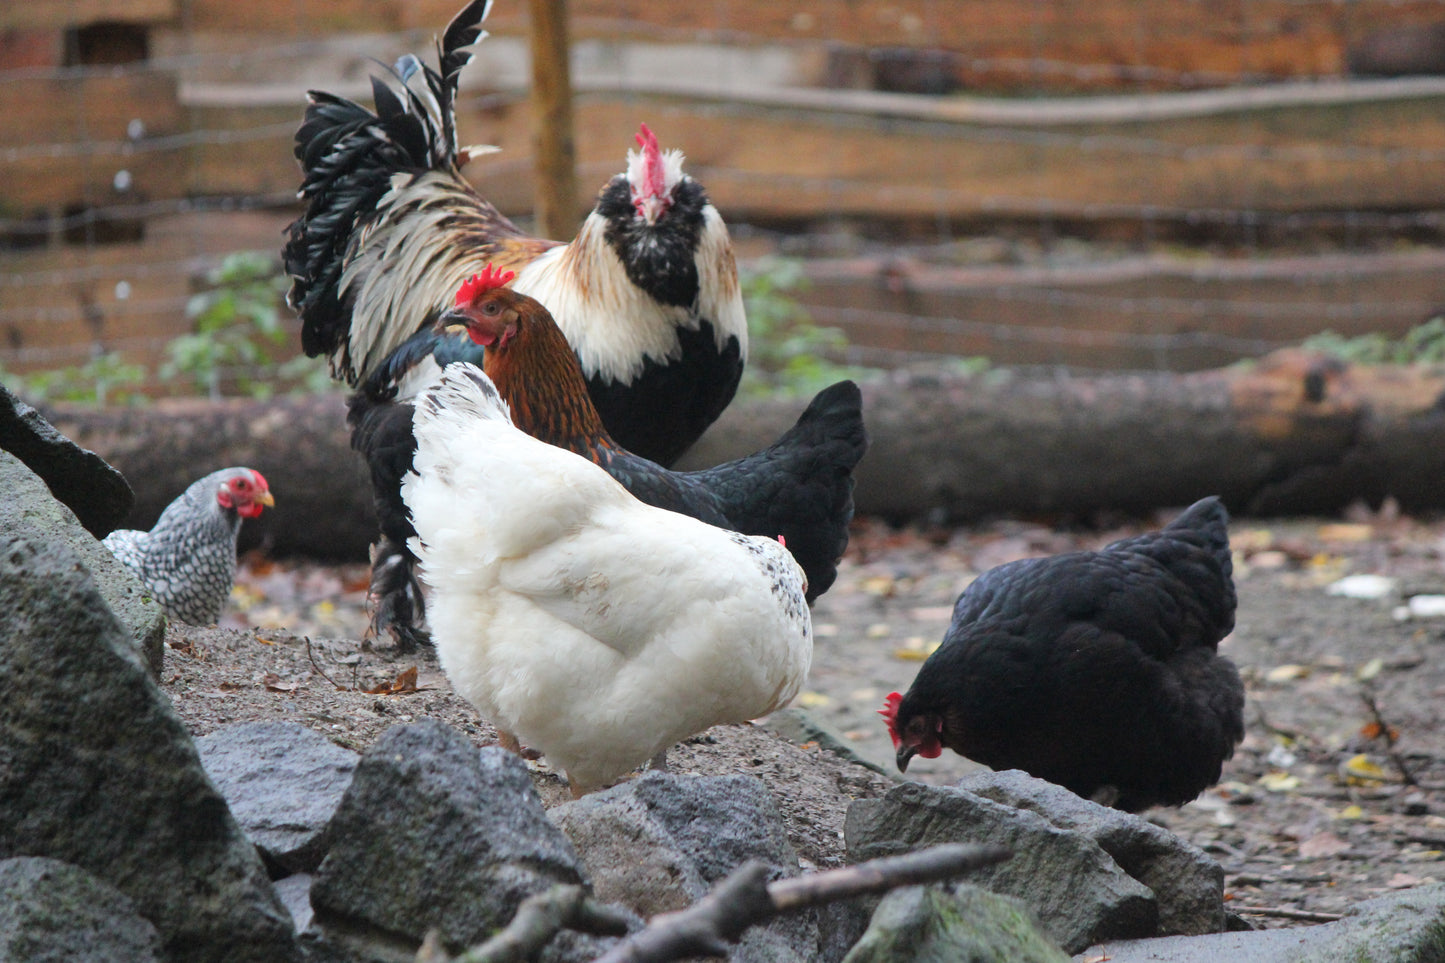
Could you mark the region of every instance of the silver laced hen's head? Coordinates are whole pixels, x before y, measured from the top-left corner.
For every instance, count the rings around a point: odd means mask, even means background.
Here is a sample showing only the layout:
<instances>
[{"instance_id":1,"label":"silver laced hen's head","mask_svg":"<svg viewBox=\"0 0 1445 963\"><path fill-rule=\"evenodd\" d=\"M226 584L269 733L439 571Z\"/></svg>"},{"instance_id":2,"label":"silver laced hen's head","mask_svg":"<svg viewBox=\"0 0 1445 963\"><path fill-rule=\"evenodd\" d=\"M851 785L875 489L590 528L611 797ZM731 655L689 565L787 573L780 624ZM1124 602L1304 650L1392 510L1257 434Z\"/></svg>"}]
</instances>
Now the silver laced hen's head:
<instances>
[{"instance_id":1,"label":"silver laced hen's head","mask_svg":"<svg viewBox=\"0 0 1445 963\"><path fill-rule=\"evenodd\" d=\"M216 622L234 583L237 540L242 520L259 516L265 507L275 506L265 477L251 468L233 467L211 473L197 481L167 507L151 531L117 530L106 537L102 543L148 587L169 617L200 625Z\"/></svg>"}]
</instances>

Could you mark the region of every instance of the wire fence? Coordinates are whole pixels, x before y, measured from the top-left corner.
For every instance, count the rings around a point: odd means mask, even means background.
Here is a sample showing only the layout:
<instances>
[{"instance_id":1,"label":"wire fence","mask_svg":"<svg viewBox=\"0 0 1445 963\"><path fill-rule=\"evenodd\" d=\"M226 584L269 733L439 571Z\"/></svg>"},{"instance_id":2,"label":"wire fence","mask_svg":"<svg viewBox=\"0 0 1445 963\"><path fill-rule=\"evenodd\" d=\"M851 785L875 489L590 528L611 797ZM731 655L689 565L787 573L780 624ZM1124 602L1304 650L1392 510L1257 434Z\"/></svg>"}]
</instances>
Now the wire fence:
<instances>
[{"instance_id":1,"label":"wire fence","mask_svg":"<svg viewBox=\"0 0 1445 963\"><path fill-rule=\"evenodd\" d=\"M810 286L795 293L817 321L848 333L848 360L882 367L969 354L1015 363L1112 368L1188 369L1259 355L1322 330L1400 333L1436 314L1445 298L1445 77L1425 75L1417 50L1410 77L1358 77L1361 56L1383 57L1445 16L1445 2L1358 1L1346 14L1333 0L1240 0L1233 23L1169 35L1152 4L1118 4L1110 42L1074 43L1067 18L1092 19L1073 33L1093 37L1106 17L1085 5L1013 5L1019 41L1001 42L1000 5L936 2L897 6L917 23L886 21L888 41L911 29L915 42L867 44L867 16L882 24L884 4L771 4L721 0L702 11L658 3L622 4L629 16L598 14L604 5L576 2L573 24L581 186L587 192L620 169L639 115L659 116L730 224L743 262L777 254L803 259ZM189 331L187 302L232 249L279 250L282 229L299 211L291 144L309 86L367 98L366 75L405 51L427 54L442 20L421 29L346 32L344 23L309 38L207 32L196 13L153 27L145 57L121 63L78 63L59 54L83 25L55 26L49 54L22 55L0 43L0 105L16 118L0 142L0 368L16 372L78 364L107 351L153 366L172 339ZM500 143L505 151L467 169L479 190L525 224L531 192L524 37L503 20L469 72L458 110L462 141ZM1329 57L1299 55L1301 37L1336 51ZM964 41L973 16L991 41Z\"/></svg>"}]
</instances>

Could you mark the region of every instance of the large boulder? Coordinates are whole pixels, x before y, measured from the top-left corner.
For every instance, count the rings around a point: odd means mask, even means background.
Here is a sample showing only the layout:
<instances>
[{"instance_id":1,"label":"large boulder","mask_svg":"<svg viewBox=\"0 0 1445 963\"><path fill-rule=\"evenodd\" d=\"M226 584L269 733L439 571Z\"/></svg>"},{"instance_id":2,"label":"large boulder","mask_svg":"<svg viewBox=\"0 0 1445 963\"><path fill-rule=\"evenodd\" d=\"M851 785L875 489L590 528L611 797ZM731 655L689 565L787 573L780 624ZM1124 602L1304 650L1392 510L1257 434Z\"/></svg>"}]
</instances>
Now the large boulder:
<instances>
[{"instance_id":1,"label":"large boulder","mask_svg":"<svg viewBox=\"0 0 1445 963\"><path fill-rule=\"evenodd\" d=\"M270 884L261 861L202 768L195 746L77 555L64 544L23 525L0 529L0 680L7 695L0 703L0 857L45 856L80 866L123 892L160 934L168 958L206 963L281 963L299 958L289 916Z\"/></svg>"},{"instance_id":2,"label":"large boulder","mask_svg":"<svg viewBox=\"0 0 1445 963\"><path fill-rule=\"evenodd\" d=\"M54 497L64 504L94 538L101 539L121 524L134 503L134 494L121 473L96 454L76 445L57 430L35 409L0 385L0 449L11 453L40 478Z\"/></svg>"},{"instance_id":3,"label":"large boulder","mask_svg":"<svg viewBox=\"0 0 1445 963\"><path fill-rule=\"evenodd\" d=\"M131 572L82 526L73 513L53 496L42 480L15 455L0 449L0 492L6 493L0 500L0 531L17 531L23 526L36 530L44 541L67 545L77 556L91 575L106 605L122 623L158 678L161 669L165 624L165 616L160 606Z\"/></svg>"},{"instance_id":4,"label":"large boulder","mask_svg":"<svg viewBox=\"0 0 1445 963\"><path fill-rule=\"evenodd\" d=\"M643 916L681 909L697 901L722 879L749 859L757 859L771 867L773 879L798 875L799 862L774 801L763 782L751 776L687 776L650 771L637 778L552 809L549 814L580 852L599 899L621 904ZM820 930L818 914L810 911L789 916L747 931L730 957L735 961L793 961L836 960L862 930L865 917L860 917L844 945L830 952L826 949L839 943Z\"/></svg>"},{"instance_id":5,"label":"large boulder","mask_svg":"<svg viewBox=\"0 0 1445 963\"><path fill-rule=\"evenodd\" d=\"M329 828L329 849L312 882L310 899L315 916L307 939L359 961L392 959L399 946L413 953L426 933L435 928L451 952L476 944L510 921L522 899L561 883L585 883L582 865L567 838L548 820L522 761L497 747L479 751L460 732L432 719L387 730L362 757ZM592 945L578 951L597 954Z\"/></svg>"},{"instance_id":6,"label":"large boulder","mask_svg":"<svg viewBox=\"0 0 1445 963\"><path fill-rule=\"evenodd\" d=\"M235 818L258 849L274 879L315 870L325 854L328 824L339 806L360 755L335 744L313 730L292 722L247 722L224 727L196 740L202 764L225 798Z\"/></svg>"},{"instance_id":7,"label":"large boulder","mask_svg":"<svg viewBox=\"0 0 1445 963\"><path fill-rule=\"evenodd\" d=\"M1445 958L1445 884L1438 883L1370 900L1351 908L1341 920L1326 924L1187 937L1183 936L1101 943L1090 947L1075 960L1107 959L1115 963L1150 963L1157 960L1172 963L1213 963L1238 960L1253 963L1438 963Z\"/></svg>"},{"instance_id":8,"label":"large boulder","mask_svg":"<svg viewBox=\"0 0 1445 963\"><path fill-rule=\"evenodd\" d=\"M1158 935L1221 933L1226 928L1223 894L1224 871L1218 862L1176 835L1138 816L1099 805L1058 786L1015 769L998 772L986 771L970 774L957 783L958 788L1009 807L1036 813L1058 828L1081 833L1099 845L1124 872L1150 889L1158 905Z\"/></svg>"},{"instance_id":9,"label":"large boulder","mask_svg":"<svg viewBox=\"0 0 1445 963\"><path fill-rule=\"evenodd\" d=\"M0 959L30 963L161 963L161 941L154 926L138 914L132 901L114 887L75 865L41 857L18 857L0 861Z\"/></svg>"},{"instance_id":10,"label":"large boulder","mask_svg":"<svg viewBox=\"0 0 1445 963\"><path fill-rule=\"evenodd\" d=\"M1060 828L1037 813L1014 808L961 789L907 783L890 790L883 798L858 800L850 806L844 826L849 860L853 862L900 854L937 843L953 842L1002 844L1014 853L1007 862L971 874L968 881L1023 901L1036 916L1047 934L1068 952L1076 952L1094 942L1156 935L1159 908L1153 892L1123 871L1101 846L1082 832Z\"/></svg>"},{"instance_id":11,"label":"large boulder","mask_svg":"<svg viewBox=\"0 0 1445 963\"><path fill-rule=\"evenodd\" d=\"M1022 902L965 883L953 890L945 887L903 887L886 895L873 914L868 930L845 959L844 963L1057 963L1067 963L1069 957L1042 932Z\"/></svg>"}]
</instances>

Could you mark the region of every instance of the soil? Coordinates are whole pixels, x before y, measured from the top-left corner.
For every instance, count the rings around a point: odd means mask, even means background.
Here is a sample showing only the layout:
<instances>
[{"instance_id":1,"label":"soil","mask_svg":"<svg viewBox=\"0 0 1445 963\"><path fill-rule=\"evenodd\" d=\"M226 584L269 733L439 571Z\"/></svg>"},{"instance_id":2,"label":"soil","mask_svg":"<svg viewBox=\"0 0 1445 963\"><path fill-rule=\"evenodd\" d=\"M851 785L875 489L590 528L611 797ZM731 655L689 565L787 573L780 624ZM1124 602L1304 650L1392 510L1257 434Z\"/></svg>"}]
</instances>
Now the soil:
<instances>
[{"instance_id":1,"label":"soil","mask_svg":"<svg viewBox=\"0 0 1445 963\"><path fill-rule=\"evenodd\" d=\"M1404 518L1387 509L1330 520L1235 520L1231 526L1240 604L1236 630L1221 647L1245 677L1247 734L1218 786L1182 809L1154 809L1147 816L1209 852L1225 867L1229 906L1257 926L1303 925L1332 918L1360 900L1445 878L1445 618L1405 617L1411 597L1445 594L1445 522ZM363 641L365 568L273 563L253 556L240 571L232 609L216 629L172 626L162 684L195 734L237 721L294 719L351 748L364 749L384 728L426 716L442 719L487 745L495 731L450 689L430 650L406 658ZM955 597L978 572L1016 558L1094 547L1157 525L1163 517L1080 530L1012 520L955 530L896 529L860 520L836 585L814 607L816 654L808 686L795 702L836 730L853 751L891 771L891 746L876 712L887 692L906 689L921 661L943 635ZM842 820L851 799L884 793L893 781L812 744L783 744L757 726L720 726L671 750L670 766L678 772L758 774L773 789L805 866L832 867L843 860ZM944 785L978 766L947 752L937 760L914 759L907 778ZM1392 579L1383 598L1354 598L1330 588L1357 574ZM569 798L564 783L541 762L534 764L534 781L548 806ZM415 689L402 675L415 666Z\"/></svg>"}]
</instances>

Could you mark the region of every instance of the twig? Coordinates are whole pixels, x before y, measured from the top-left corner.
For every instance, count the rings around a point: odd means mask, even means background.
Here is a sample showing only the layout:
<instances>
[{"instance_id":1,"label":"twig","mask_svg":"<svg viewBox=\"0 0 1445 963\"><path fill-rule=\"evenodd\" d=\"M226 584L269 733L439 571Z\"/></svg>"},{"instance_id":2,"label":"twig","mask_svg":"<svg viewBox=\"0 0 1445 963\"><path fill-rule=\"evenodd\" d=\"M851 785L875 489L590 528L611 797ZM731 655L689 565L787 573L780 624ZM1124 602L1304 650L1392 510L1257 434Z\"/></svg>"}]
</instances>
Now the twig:
<instances>
[{"instance_id":1,"label":"twig","mask_svg":"<svg viewBox=\"0 0 1445 963\"><path fill-rule=\"evenodd\" d=\"M1231 905L1231 910L1239 914L1272 917L1312 922L1332 922L1343 918L1342 914L1297 910L1280 907L1267 907L1243 906Z\"/></svg>"},{"instance_id":2,"label":"twig","mask_svg":"<svg viewBox=\"0 0 1445 963\"><path fill-rule=\"evenodd\" d=\"M442 949L437 931L430 931L417 954L416 963L523 963L530 960L562 930L567 929L603 936L620 936L626 934L630 922L627 917L613 908L592 900L583 887L575 885L558 885L522 901L509 925L486 941L456 957L448 957Z\"/></svg>"},{"instance_id":3,"label":"twig","mask_svg":"<svg viewBox=\"0 0 1445 963\"><path fill-rule=\"evenodd\" d=\"M1314 735L1302 729L1292 729L1272 723L1266 715L1262 707L1257 703L1253 703L1259 725L1272 735L1286 739L1304 748L1306 743L1310 751L1317 751L1323 745Z\"/></svg>"},{"instance_id":4,"label":"twig","mask_svg":"<svg viewBox=\"0 0 1445 963\"><path fill-rule=\"evenodd\" d=\"M694 956L722 956L743 932L780 914L844 898L945 879L1010 858L1010 850L996 846L946 844L901 856L873 860L856 866L767 883L768 866L751 860L730 874L707 895L686 910L654 916L648 927L613 948L595 963L662 963Z\"/></svg>"},{"instance_id":5,"label":"twig","mask_svg":"<svg viewBox=\"0 0 1445 963\"><path fill-rule=\"evenodd\" d=\"M335 682L319 665L316 661L312 652L312 645L310 637L305 635L306 650L308 658L313 669L327 681L332 684L337 691L354 691Z\"/></svg>"},{"instance_id":6,"label":"twig","mask_svg":"<svg viewBox=\"0 0 1445 963\"><path fill-rule=\"evenodd\" d=\"M1379 730L1380 738L1384 739L1387 755L1399 771L1404 785L1419 788L1419 783L1396 748L1397 737L1391 727L1381 714L1372 690L1368 685L1362 685L1360 692L1361 697L1372 716L1375 724Z\"/></svg>"}]
</instances>

